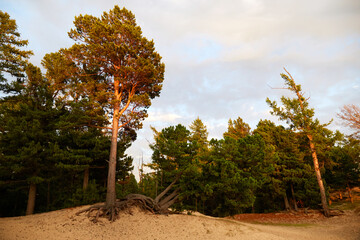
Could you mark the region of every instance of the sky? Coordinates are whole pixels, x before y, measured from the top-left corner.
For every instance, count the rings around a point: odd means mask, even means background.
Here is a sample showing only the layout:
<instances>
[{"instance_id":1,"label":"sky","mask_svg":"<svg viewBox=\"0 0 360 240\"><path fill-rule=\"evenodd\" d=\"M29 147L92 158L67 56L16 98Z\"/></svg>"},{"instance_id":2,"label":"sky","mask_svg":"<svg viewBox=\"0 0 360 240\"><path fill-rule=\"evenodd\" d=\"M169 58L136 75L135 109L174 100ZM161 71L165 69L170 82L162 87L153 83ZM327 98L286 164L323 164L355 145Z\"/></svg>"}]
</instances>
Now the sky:
<instances>
[{"instance_id":1,"label":"sky","mask_svg":"<svg viewBox=\"0 0 360 240\"><path fill-rule=\"evenodd\" d=\"M284 67L291 73L297 84L301 84L310 104L315 110L315 115L322 124L334 119L329 129L351 133L349 129L343 127L336 115L344 104L360 104L360 0L271 0L134 0L0 0L0 9L10 14L11 18L16 20L22 38L29 40L28 50L32 50L34 54L29 61L40 67L41 60L46 53L55 52L61 48L70 47L73 43L66 33L73 27L74 16L88 14L100 17L104 11L108 11L116 5L126 8L134 13L138 24L141 28L145 37L154 40L156 51L161 55L166 67L162 91L159 98L154 99L148 112L150 116L143 122L143 129L138 131L138 138L126 152L134 158L135 174L141 157L148 164L151 160L151 151L148 144L153 142L152 126L158 130L173 125L182 124L188 127L198 116L205 124L209 132L209 138L220 138L227 129L229 119L235 119L240 117L254 129L260 119L268 119L280 124L286 125L270 114L270 109L265 101L268 96L271 100L279 100L282 95L288 95L287 91L272 88L281 88L284 83L280 76Z\"/></svg>"}]
</instances>

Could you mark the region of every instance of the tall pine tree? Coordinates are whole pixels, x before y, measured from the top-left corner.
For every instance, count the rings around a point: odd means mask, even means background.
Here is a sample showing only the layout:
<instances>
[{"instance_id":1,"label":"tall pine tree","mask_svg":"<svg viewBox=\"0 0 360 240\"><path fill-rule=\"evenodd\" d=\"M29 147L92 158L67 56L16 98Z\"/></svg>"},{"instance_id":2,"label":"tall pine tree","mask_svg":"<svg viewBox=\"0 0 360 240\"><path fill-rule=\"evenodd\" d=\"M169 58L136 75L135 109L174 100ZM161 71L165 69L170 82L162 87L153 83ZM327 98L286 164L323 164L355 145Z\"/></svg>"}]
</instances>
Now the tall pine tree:
<instances>
[{"instance_id":1,"label":"tall pine tree","mask_svg":"<svg viewBox=\"0 0 360 240\"><path fill-rule=\"evenodd\" d=\"M147 115L147 109L151 104L151 99L159 96L164 76L164 65L159 54L155 51L154 42L143 37L140 27L136 25L135 17L129 10L116 6L111 11L105 13L99 18L88 15L81 15L75 18L74 24L75 28L69 32L69 37L78 42L70 48L62 50L65 56L75 64L77 76L75 85L82 98L88 99L91 104L103 110L110 117L111 143L108 172L106 203L104 207L109 214L111 220L115 220L116 190L115 192L118 131L126 126L135 129L141 128L141 122Z\"/></svg>"},{"instance_id":2,"label":"tall pine tree","mask_svg":"<svg viewBox=\"0 0 360 240\"><path fill-rule=\"evenodd\" d=\"M320 170L317 151L314 142L314 137L316 137L316 133L319 128L322 128L329 124L321 125L318 119L314 119L314 109L309 107L308 100L304 96L304 94L301 89L301 85L296 85L295 81L289 72L285 68L286 74L281 74L281 76L285 82L286 89L294 93L297 97L292 99L285 96L281 97L281 102L283 107L277 105L276 101L271 101L267 98L267 102L272 109L271 114L277 115L281 120L289 121L291 129L297 130L302 132L306 135L310 149L311 154L313 161L314 168L317 179L318 185L320 190L322 207L324 212L324 215L328 217L330 216L326 197L326 193Z\"/></svg>"}]
</instances>

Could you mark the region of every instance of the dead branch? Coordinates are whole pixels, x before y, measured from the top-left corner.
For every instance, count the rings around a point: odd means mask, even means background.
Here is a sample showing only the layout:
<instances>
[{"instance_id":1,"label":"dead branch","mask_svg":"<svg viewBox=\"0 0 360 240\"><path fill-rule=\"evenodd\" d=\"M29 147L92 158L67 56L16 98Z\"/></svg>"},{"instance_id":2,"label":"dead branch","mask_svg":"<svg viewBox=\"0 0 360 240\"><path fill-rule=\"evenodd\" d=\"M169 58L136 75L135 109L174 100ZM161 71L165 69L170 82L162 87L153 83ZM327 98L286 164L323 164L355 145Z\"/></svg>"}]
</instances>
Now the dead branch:
<instances>
[{"instance_id":1,"label":"dead branch","mask_svg":"<svg viewBox=\"0 0 360 240\"><path fill-rule=\"evenodd\" d=\"M350 105L344 105L342 109L341 108L341 113L338 113L337 116L344 121L344 125L349 127L355 130L355 135L360 133L360 107L357 106L353 104L348 104Z\"/></svg>"},{"instance_id":2,"label":"dead branch","mask_svg":"<svg viewBox=\"0 0 360 240\"><path fill-rule=\"evenodd\" d=\"M158 203L161 198L166 194L179 179L182 174L182 172L180 172L177 176L175 180L161 193L155 198L155 202Z\"/></svg>"}]
</instances>

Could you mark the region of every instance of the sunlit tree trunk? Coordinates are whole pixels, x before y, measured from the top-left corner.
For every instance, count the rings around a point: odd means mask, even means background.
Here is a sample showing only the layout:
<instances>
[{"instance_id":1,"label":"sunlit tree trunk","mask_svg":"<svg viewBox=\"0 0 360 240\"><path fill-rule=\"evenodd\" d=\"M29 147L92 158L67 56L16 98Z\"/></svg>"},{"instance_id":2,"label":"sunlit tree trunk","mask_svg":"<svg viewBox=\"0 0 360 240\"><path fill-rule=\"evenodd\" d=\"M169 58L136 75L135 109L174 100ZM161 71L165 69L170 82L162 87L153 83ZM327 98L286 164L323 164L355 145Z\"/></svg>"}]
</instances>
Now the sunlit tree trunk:
<instances>
[{"instance_id":1,"label":"sunlit tree trunk","mask_svg":"<svg viewBox=\"0 0 360 240\"><path fill-rule=\"evenodd\" d=\"M320 190L322 206L324 211L324 215L327 217L329 217L330 216L327 202L325 189L324 186L322 179L318 161L317 155L313 141L313 139L312 135L308 134L307 133L308 140L309 138L309 143L313 160L315 172L316 174L317 180Z\"/></svg>"},{"instance_id":2,"label":"sunlit tree trunk","mask_svg":"<svg viewBox=\"0 0 360 240\"><path fill-rule=\"evenodd\" d=\"M107 207L111 207L115 206L116 198L116 190L115 186L116 180L116 167L117 145L118 128L119 120L119 107L116 107L114 111L113 123L112 128L112 133L111 144L109 161L108 168L107 188L106 201L106 205Z\"/></svg>"}]
</instances>

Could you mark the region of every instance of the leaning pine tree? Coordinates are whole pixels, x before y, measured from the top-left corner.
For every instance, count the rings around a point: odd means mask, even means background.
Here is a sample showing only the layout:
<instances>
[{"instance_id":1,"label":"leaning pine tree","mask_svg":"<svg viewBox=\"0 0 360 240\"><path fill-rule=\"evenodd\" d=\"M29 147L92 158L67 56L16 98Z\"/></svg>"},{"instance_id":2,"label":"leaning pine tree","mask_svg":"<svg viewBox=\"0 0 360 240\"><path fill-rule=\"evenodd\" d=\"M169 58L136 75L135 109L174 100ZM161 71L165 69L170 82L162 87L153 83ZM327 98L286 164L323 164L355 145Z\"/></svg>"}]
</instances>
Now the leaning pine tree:
<instances>
[{"instance_id":1,"label":"leaning pine tree","mask_svg":"<svg viewBox=\"0 0 360 240\"><path fill-rule=\"evenodd\" d=\"M309 107L308 101L304 96L304 94L301 89L301 85L296 85L295 81L289 72L284 68L287 74L281 74L281 76L285 81L286 89L296 94L296 98L292 99L284 96L280 99L284 107L279 107L275 101L271 101L267 97L267 102L272 109L271 114L277 115L281 120L285 120L291 123L290 126L292 129L301 131L307 136L309 145L310 148L318 184L320 189L321 201L323 210L326 217L330 217L326 196L326 194L319 166L316 148L314 144L314 137L316 133L316 130L325 126L329 124L321 125L318 119L314 119L314 109Z\"/></svg>"},{"instance_id":2,"label":"leaning pine tree","mask_svg":"<svg viewBox=\"0 0 360 240\"><path fill-rule=\"evenodd\" d=\"M151 103L151 99L159 96L164 78L165 65L161 61L161 56L155 51L154 42L143 37L141 29L136 23L134 15L126 9L116 6L111 11L105 12L100 18L89 15L81 15L75 18L74 24L75 28L69 32L69 36L77 42L71 48L60 50L66 57L73 62L76 67L76 78L72 77L74 87L81 97L91 103L94 109L102 109L111 121L108 128L111 132L111 145L109 158L106 201L104 205L98 207L104 214L108 215L111 221L115 220L118 211L115 188L116 178L117 146L119 131L125 127L135 129L141 128L141 121L147 117L147 110Z\"/></svg>"}]
</instances>

